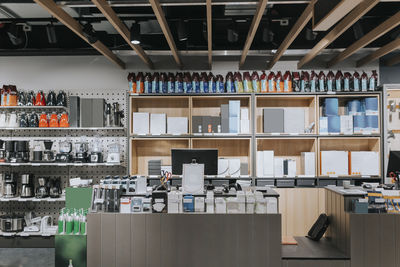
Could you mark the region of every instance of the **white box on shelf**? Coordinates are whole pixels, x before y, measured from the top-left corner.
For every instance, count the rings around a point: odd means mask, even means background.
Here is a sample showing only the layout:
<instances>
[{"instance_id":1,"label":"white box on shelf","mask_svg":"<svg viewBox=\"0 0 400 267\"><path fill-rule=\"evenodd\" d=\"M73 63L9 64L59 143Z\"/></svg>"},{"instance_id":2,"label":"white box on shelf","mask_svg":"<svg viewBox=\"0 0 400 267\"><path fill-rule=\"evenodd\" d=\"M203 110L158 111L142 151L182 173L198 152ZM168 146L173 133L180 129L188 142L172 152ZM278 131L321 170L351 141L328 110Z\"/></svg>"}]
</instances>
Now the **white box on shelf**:
<instances>
[{"instance_id":1,"label":"white box on shelf","mask_svg":"<svg viewBox=\"0 0 400 267\"><path fill-rule=\"evenodd\" d=\"M218 161L218 176L223 177L228 176L229 174L229 159L223 158L219 158Z\"/></svg>"},{"instance_id":2,"label":"white box on shelf","mask_svg":"<svg viewBox=\"0 0 400 267\"><path fill-rule=\"evenodd\" d=\"M250 191L247 191L246 194L246 213L248 214L252 214L254 213L255 199L254 193Z\"/></svg>"},{"instance_id":3,"label":"white box on shelf","mask_svg":"<svg viewBox=\"0 0 400 267\"><path fill-rule=\"evenodd\" d=\"M133 134L149 134L149 113L137 112L133 112L132 121Z\"/></svg>"},{"instance_id":4,"label":"white box on shelf","mask_svg":"<svg viewBox=\"0 0 400 267\"><path fill-rule=\"evenodd\" d=\"M305 112L304 108L285 108L284 111L284 132L287 133L304 133L305 125Z\"/></svg>"},{"instance_id":5,"label":"white box on shelf","mask_svg":"<svg viewBox=\"0 0 400 267\"><path fill-rule=\"evenodd\" d=\"M168 193L168 209L167 207L168 213L179 213L179 204L180 200L179 195L177 191L172 191Z\"/></svg>"},{"instance_id":6,"label":"white box on shelf","mask_svg":"<svg viewBox=\"0 0 400 267\"><path fill-rule=\"evenodd\" d=\"M326 117L320 117L319 124L319 134L328 134L328 118Z\"/></svg>"},{"instance_id":7,"label":"white box on shelf","mask_svg":"<svg viewBox=\"0 0 400 267\"><path fill-rule=\"evenodd\" d=\"M345 176L349 174L348 169L349 166L348 161L348 152L346 151L321 151L321 175L330 176Z\"/></svg>"},{"instance_id":8,"label":"white box on shelf","mask_svg":"<svg viewBox=\"0 0 400 267\"><path fill-rule=\"evenodd\" d=\"M272 150L267 150L263 151L263 176L265 177L269 177L274 175L274 151Z\"/></svg>"},{"instance_id":9,"label":"white box on shelf","mask_svg":"<svg viewBox=\"0 0 400 267\"><path fill-rule=\"evenodd\" d=\"M278 213L278 209L277 200L275 197L266 197L267 203L267 213L270 214L274 214Z\"/></svg>"},{"instance_id":10,"label":"white box on shelf","mask_svg":"<svg viewBox=\"0 0 400 267\"><path fill-rule=\"evenodd\" d=\"M154 113L150 114L150 132L152 135L156 135L165 134L166 132L166 114L152 114Z\"/></svg>"},{"instance_id":11,"label":"white box on shelf","mask_svg":"<svg viewBox=\"0 0 400 267\"><path fill-rule=\"evenodd\" d=\"M283 177L284 174L283 169L283 165L284 159L282 158L275 157L274 160L274 176L279 178Z\"/></svg>"},{"instance_id":12,"label":"white box on shelf","mask_svg":"<svg viewBox=\"0 0 400 267\"><path fill-rule=\"evenodd\" d=\"M340 133L342 134L349 135L353 134L353 116L351 115L341 115L340 118Z\"/></svg>"},{"instance_id":13,"label":"white box on shelf","mask_svg":"<svg viewBox=\"0 0 400 267\"><path fill-rule=\"evenodd\" d=\"M296 161L291 159L289 159L288 162L288 177L295 177L296 175Z\"/></svg>"},{"instance_id":14,"label":"white box on shelf","mask_svg":"<svg viewBox=\"0 0 400 267\"><path fill-rule=\"evenodd\" d=\"M213 213L215 212L214 201L214 192L212 191L207 191L206 196L205 202L206 206L206 212L209 213Z\"/></svg>"},{"instance_id":15,"label":"white box on shelf","mask_svg":"<svg viewBox=\"0 0 400 267\"><path fill-rule=\"evenodd\" d=\"M136 194L146 194L147 192L147 178L144 176L138 176L136 180L135 186L136 186L135 190Z\"/></svg>"},{"instance_id":16,"label":"white box on shelf","mask_svg":"<svg viewBox=\"0 0 400 267\"><path fill-rule=\"evenodd\" d=\"M302 152L301 155L301 168L304 175L311 176L315 176L315 171L316 167L315 162L315 152Z\"/></svg>"},{"instance_id":17,"label":"white box on shelf","mask_svg":"<svg viewBox=\"0 0 400 267\"><path fill-rule=\"evenodd\" d=\"M203 197L195 197L195 212L204 212L205 210L205 198Z\"/></svg>"},{"instance_id":18,"label":"white box on shelf","mask_svg":"<svg viewBox=\"0 0 400 267\"><path fill-rule=\"evenodd\" d=\"M238 117L229 117L229 133L239 133L240 127L240 118Z\"/></svg>"},{"instance_id":19,"label":"white box on shelf","mask_svg":"<svg viewBox=\"0 0 400 267\"><path fill-rule=\"evenodd\" d=\"M240 100L230 100L229 103L229 117L238 117L240 120Z\"/></svg>"},{"instance_id":20,"label":"white box on shelf","mask_svg":"<svg viewBox=\"0 0 400 267\"><path fill-rule=\"evenodd\" d=\"M221 214L225 214L227 210L226 207L226 202L224 198L220 197L216 198L215 199L215 212Z\"/></svg>"},{"instance_id":21,"label":"white box on shelf","mask_svg":"<svg viewBox=\"0 0 400 267\"><path fill-rule=\"evenodd\" d=\"M250 121L247 119L241 119L240 122L240 133L245 134L251 133L250 132Z\"/></svg>"},{"instance_id":22,"label":"white box on shelf","mask_svg":"<svg viewBox=\"0 0 400 267\"><path fill-rule=\"evenodd\" d=\"M351 165L351 169L350 171L351 175L363 175L378 176L379 174L379 166L380 161L379 152L371 151L351 151L350 154Z\"/></svg>"},{"instance_id":23,"label":"white box on shelf","mask_svg":"<svg viewBox=\"0 0 400 267\"><path fill-rule=\"evenodd\" d=\"M168 117L167 120L167 133L170 134L187 134L188 132L188 121L187 117Z\"/></svg>"},{"instance_id":24,"label":"white box on shelf","mask_svg":"<svg viewBox=\"0 0 400 267\"><path fill-rule=\"evenodd\" d=\"M121 198L120 201L120 213L131 213L131 199L129 198Z\"/></svg>"},{"instance_id":25,"label":"white box on shelf","mask_svg":"<svg viewBox=\"0 0 400 267\"><path fill-rule=\"evenodd\" d=\"M240 175L240 170L241 164L240 159L236 158L230 158L229 161L229 175L232 177L239 177Z\"/></svg>"},{"instance_id":26,"label":"white box on shelf","mask_svg":"<svg viewBox=\"0 0 400 267\"><path fill-rule=\"evenodd\" d=\"M257 156L256 161L256 176L259 177L263 177L264 173L263 175L263 163L264 165L263 159L263 155L264 151L257 151L256 158Z\"/></svg>"},{"instance_id":27,"label":"white box on shelf","mask_svg":"<svg viewBox=\"0 0 400 267\"><path fill-rule=\"evenodd\" d=\"M241 120L249 120L249 109L247 108L241 108L241 112L240 114Z\"/></svg>"}]
</instances>

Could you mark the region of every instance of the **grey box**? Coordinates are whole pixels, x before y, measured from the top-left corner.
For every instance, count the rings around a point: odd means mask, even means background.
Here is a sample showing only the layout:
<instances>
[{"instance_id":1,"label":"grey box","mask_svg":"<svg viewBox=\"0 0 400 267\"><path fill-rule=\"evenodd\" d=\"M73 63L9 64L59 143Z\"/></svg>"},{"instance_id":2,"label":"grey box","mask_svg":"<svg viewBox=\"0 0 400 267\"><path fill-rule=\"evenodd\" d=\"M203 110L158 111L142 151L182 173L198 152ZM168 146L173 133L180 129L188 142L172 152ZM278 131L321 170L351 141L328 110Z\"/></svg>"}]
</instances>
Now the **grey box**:
<instances>
[{"instance_id":1,"label":"grey box","mask_svg":"<svg viewBox=\"0 0 400 267\"><path fill-rule=\"evenodd\" d=\"M222 104L221 107L221 118L225 119L229 119L229 104Z\"/></svg>"},{"instance_id":2,"label":"grey box","mask_svg":"<svg viewBox=\"0 0 400 267\"><path fill-rule=\"evenodd\" d=\"M295 180L293 179L277 179L276 182L276 186L279 187L294 187L295 185Z\"/></svg>"},{"instance_id":3,"label":"grey box","mask_svg":"<svg viewBox=\"0 0 400 267\"><path fill-rule=\"evenodd\" d=\"M203 120L203 116L192 116L192 133L202 133L204 132L203 125L202 126ZM201 124L201 131L199 132L199 127Z\"/></svg>"},{"instance_id":4,"label":"grey box","mask_svg":"<svg viewBox=\"0 0 400 267\"><path fill-rule=\"evenodd\" d=\"M274 186L275 184L275 182L272 178L271 180L267 180L257 179L256 184L258 186Z\"/></svg>"},{"instance_id":5,"label":"grey box","mask_svg":"<svg viewBox=\"0 0 400 267\"><path fill-rule=\"evenodd\" d=\"M314 187L315 185L315 179L297 179L297 186L302 187Z\"/></svg>"},{"instance_id":6,"label":"grey box","mask_svg":"<svg viewBox=\"0 0 400 267\"><path fill-rule=\"evenodd\" d=\"M246 175L250 174L248 172L248 163L241 163L240 168L240 175Z\"/></svg>"},{"instance_id":7,"label":"grey box","mask_svg":"<svg viewBox=\"0 0 400 267\"><path fill-rule=\"evenodd\" d=\"M217 186L221 186L229 184L229 180L224 180L220 179L222 180L211 180L212 185ZM217 195L214 196L217 197Z\"/></svg>"},{"instance_id":8,"label":"grey box","mask_svg":"<svg viewBox=\"0 0 400 267\"><path fill-rule=\"evenodd\" d=\"M284 131L284 110L282 109L263 109L263 132L266 133L283 133Z\"/></svg>"},{"instance_id":9,"label":"grey box","mask_svg":"<svg viewBox=\"0 0 400 267\"><path fill-rule=\"evenodd\" d=\"M336 180L326 179L319 179L319 186L323 187L325 186L332 185L336 185Z\"/></svg>"},{"instance_id":10,"label":"grey box","mask_svg":"<svg viewBox=\"0 0 400 267\"><path fill-rule=\"evenodd\" d=\"M148 175L161 175L161 160L149 160L148 163Z\"/></svg>"},{"instance_id":11,"label":"grey box","mask_svg":"<svg viewBox=\"0 0 400 267\"><path fill-rule=\"evenodd\" d=\"M105 100L101 98L99 99L92 99L92 127L104 127L105 125L104 121L105 121L104 117L105 109Z\"/></svg>"},{"instance_id":12,"label":"grey box","mask_svg":"<svg viewBox=\"0 0 400 267\"><path fill-rule=\"evenodd\" d=\"M80 109L80 127L93 127L92 124L93 115L92 112L93 108L93 104L92 99L88 98L83 98L79 101L81 102Z\"/></svg>"},{"instance_id":13,"label":"grey box","mask_svg":"<svg viewBox=\"0 0 400 267\"><path fill-rule=\"evenodd\" d=\"M80 127L80 97L76 96L70 96L69 99L69 105L70 109L69 116L69 123L70 127Z\"/></svg>"},{"instance_id":14,"label":"grey box","mask_svg":"<svg viewBox=\"0 0 400 267\"><path fill-rule=\"evenodd\" d=\"M218 133L218 125L221 125L221 117L217 116L213 116L212 118L211 116L212 132L217 133Z\"/></svg>"},{"instance_id":15,"label":"grey box","mask_svg":"<svg viewBox=\"0 0 400 267\"><path fill-rule=\"evenodd\" d=\"M224 133L229 133L229 117L228 119L222 118L221 119L221 132Z\"/></svg>"}]
</instances>

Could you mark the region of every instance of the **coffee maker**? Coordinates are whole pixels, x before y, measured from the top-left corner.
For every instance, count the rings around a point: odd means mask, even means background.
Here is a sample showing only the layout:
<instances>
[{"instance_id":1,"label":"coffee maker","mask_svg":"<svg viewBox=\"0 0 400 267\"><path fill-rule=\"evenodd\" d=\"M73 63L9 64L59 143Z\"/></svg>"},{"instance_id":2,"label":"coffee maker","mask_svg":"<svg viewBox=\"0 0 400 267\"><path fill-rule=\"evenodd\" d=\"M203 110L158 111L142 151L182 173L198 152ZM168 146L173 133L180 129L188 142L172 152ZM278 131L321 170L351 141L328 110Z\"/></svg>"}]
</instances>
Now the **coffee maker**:
<instances>
[{"instance_id":1,"label":"coffee maker","mask_svg":"<svg viewBox=\"0 0 400 267\"><path fill-rule=\"evenodd\" d=\"M91 148L91 152L89 158L89 162L92 163L102 163L103 161L102 146L101 142L99 138L96 138L92 143Z\"/></svg>"},{"instance_id":2,"label":"coffee maker","mask_svg":"<svg viewBox=\"0 0 400 267\"><path fill-rule=\"evenodd\" d=\"M113 105L113 126L116 127L121 127L122 125L121 118L125 117L124 116L124 112L119 110L119 106L118 102L114 102Z\"/></svg>"},{"instance_id":3,"label":"coffee maker","mask_svg":"<svg viewBox=\"0 0 400 267\"><path fill-rule=\"evenodd\" d=\"M67 141L61 141L59 144L59 152L56 156L56 161L59 162L71 162L72 160L72 155L70 154L72 150L72 146L71 142Z\"/></svg>"},{"instance_id":4,"label":"coffee maker","mask_svg":"<svg viewBox=\"0 0 400 267\"><path fill-rule=\"evenodd\" d=\"M43 161L48 162L53 162L55 160L54 153L51 149L53 144L53 141L48 140L44 140L45 151L43 153Z\"/></svg>"},{"instance_id":5,"label":"coffee maker","mask_svg":"<svg viewBox=\"0 0 400 267\"><path fill-rule=\"evenodd\" d=\"M36 190L36 198L47 198L49 196L48 183L47 178L43 177L39 177L38 180L38 186Z\"/></svg>"},{"instance_id":6,"label":"coffee maker","mask_svg":"<svg viewBox=\"0 0 400 267\"><path fill-rule=\"evenodd\" d=\"M6 173L4 178L4 182L3 197L7 198L11 198L16 197L17 179L17 174L13 173Z\"/></svg>"},{"instance_id":7,"label":"coffee maker","mask_svg":"<svg viewBox=\"0 0 400 267\"><path fill-rule=\"evenodd\" d=\"M62 192L61 187L61 178L59 177L55 178L50 179L49 184L49 194L51 198L58 198L60 197Z\"/></svg>"},{"instance_id":8,"label":"coffee maker","mask_svg":"<svg viewBox=\"0 0 400 267\"><path fill-rule=\"evenodd\" d=\"M33 158L33 162L42 162L43 160L43 151L41 142L43 141L39 140L34 140L34 145Z\"/></svg>"},{"instance_id":9,"label":"coffee maker","mask_svg":"<svg viewBox=\"0 0 400 267\"><path fill-rule=\"evenodd\" d=\"M74 162L81 163L86 163L88 159L88 143L86 142L76 142L75 145L75 155Z\"/></svg>"},{"instance_id":10,"label":"coffee maker","mask_svg":"<svg viewBox=\"0 0 400 267\"><path fill-rule=\"evenodd\" d=\"M15 154L16 162L20 163L29 161L29 141L15 141Z\"/></svg>"},{"instance_id":11,"label":"coffee maker","mask_svg":"<svg viewBox=\"0 0 400 267\"><path fill-rule=\"evenodd\" d=\"M34 177L33 174L22 174L21 177L21 184L22 184L21 188L21 192L20 194L21 198L30 198L34 196L34 188L33 181Z\"/></svg>"},{"instance_id":12,"label":"coffee maker","mask_svg":"<svg viewBox=\"0 0 400 267\"><path fill-rule=\"evenodd\" d=\"M5 141L6 160L7 162L11 162L13 163L17 162L15 148L15 141L13 141L7 140L9 141Z\"/></svg>"}]
</instances>

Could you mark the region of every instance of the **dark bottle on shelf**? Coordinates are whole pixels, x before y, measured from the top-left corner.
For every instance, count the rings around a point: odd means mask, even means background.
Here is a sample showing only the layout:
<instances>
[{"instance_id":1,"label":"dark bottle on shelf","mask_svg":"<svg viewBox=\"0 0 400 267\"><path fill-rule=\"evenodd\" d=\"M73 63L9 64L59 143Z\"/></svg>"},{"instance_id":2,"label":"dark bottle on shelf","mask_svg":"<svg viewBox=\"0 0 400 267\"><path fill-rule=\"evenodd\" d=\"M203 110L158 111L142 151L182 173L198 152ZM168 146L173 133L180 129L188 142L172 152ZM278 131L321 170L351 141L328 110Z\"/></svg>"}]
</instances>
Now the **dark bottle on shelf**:
<instances>
[{"instance_id":1,"label":"dark bottle on shelf","mask_svg":"<svg viewBox=\"0 0 400 267\"><path fill-rule=\"evenodd\" d=\"M173 73L169 72L168 75L167 89L168 93L175 93L175 78Z\"/></svg>"},{"instance_id":2,"label":"dark bottle on shelf","mask_svg":"<svg viewBox=\"0 0 400 267\"><path fill-rule=\"evenodd\" d=\"M67 97L65 92L61 90L58 94L57 97L57 106L62 106L66 107L67 105Z\"/></svg>"},{"instance_id":3,"label":"dark bottle on shelf","mask_svg":"<svg viewBox=\"0 0 400 267\"><path fill-rule=\"evenodd\" d=\"M313 92L317 92L318 90L318 77L314 70L312 72L311 70L310 79L310 91Z\"/></svg>"},{"instance_id":4,"label":"dark bottle on shelf","mask_svg":"<svg viewBox=\"0 0 400 267\"><path fill-rule=\"evenodd\" d=\"M216 78L217 78L216 85L216 91L219 93L223 93L227 92L225 90L224 80L223 76L219 74Z\"/></svg>"},{"instance_id":5,"label":"dark bottle on shelf","mask_svg":"<svg viewBox=\"0 0 400 267\"><path fill-rule=\"evenodd\" d=\"M209 93L209 88L208 77L206 72L202 72L201 74L200 85L200 92L203 93Z\"/></svg>"},{"instance_id":6,"label":"dark bottle on shelf","mask_svg":"<svg viewBox=\"0 0 400 267\"><path fill-rule=\"evenodd\" d=\"M152 78L151 73L147 72L144 78L144 93L149 94L153 93L152 92Z\"/></svg>"},{"instance_id":7,"label":"dark bottle on shelf","mask_svg":"<svg viewBox=\"0 0 400 267\"><path fill-rule=\"evenodd\" d=\"M183 76L182 73L178 72L175 77L175 91L178 93L182 93L186 92L184 90L183 80Z\"/></svg>"},{"instance_id":8,"label":"dark bottle on shelf","mask_svg":"<svg viewBox=\"0 0 400 267\"><path fill-rule=\"evenodd\" d=\"M183 89L185 93L192 93L193 89L192 91L192 83L191 76L189 72L185 72L183 80Z\"/></svg>"},{"instance_id":9,"label":"dark bottle on shelf","mask_svg":"<svg viewBox=\"0 0 400 267\"><path fill-rule=\"evenodd\" d=\"M167 74L164 72L163 71L160 75L159 84L159 89L163 94L167 94L168 93L167 80Z\"/></svg>"},{"instance_id":10,"label":"dark bottle on shelf","mask_svg":"<svg viewBox=\"0 0 400 267\"><path fill-rule=\"evenodd\" d=\"M334 79L335 77L333 72L331 71L329 71L326 77L326 84L327 90L328 92L333 91L335 90L334 83Z\"/></svg>"},{"instance_id":11,"label":"dark bottle on shelf","mask_svg":"<svg viewBox=\"0 0 400 267\"><path fill-rule=\"evenodd\" d=\"M360 76L358 72L356 71L355 71L352 78L352 86L351 86L354 92L355 91L360 91Z\"/></svg>"},{"instance_id":12,"label":"dark bottle on shelf","mask_svg":"<svg viewBox=\"0 0 400 267\"><path fill-rule=\"evenodd\" d=\"M55 91L50 91L47 96L46 103L47 106L56 106L57 104L57 98L55 93L53 92Z\"/></svg>"},{"instance_id":13,"label":"dark bottle on shelf","mask_svg":"<svg viewBox=\"0 0 400 267\"><path fill-rule=\"evenodd\" d=\"M234 93L236 92L234 87L233 78L233 74L232 72L228 72L226 76L226 92L230 93Z\"/></svg>"},{"instance_id":14,"label":"dark bottle on shelf","mask_svg":"<svg viewBox=\"0 0 400 267\"><path fill-rule=\"evenodd\" d=\"M153 74L152 81L152 92L155 93L159 93L160 89L159 91L159 74L160 73L156 72Z\"/></svg>"},{"instance_id":15,"label":"dark bottle on shelf","mask_svg":"<svg viewBox=\"0 0 400 267\"><path fill-rule=\"evenodd\" d=\"M335 76L335 90L339 92L342 91L343 91L343 75L341 71L339 70L338 70Z\"/></svg>"},{"instance_id":16,"label":"dark bottle on shelf","mask_svg":"<svg viewBox=\"0 0 400 267\"><path fill-rule=\"evenodd\" d=\"M198 73L196 72L194 72L192 76L192 89L194 92L195 93L200 93L200 77Z\"/></svg>"}]
</instances>

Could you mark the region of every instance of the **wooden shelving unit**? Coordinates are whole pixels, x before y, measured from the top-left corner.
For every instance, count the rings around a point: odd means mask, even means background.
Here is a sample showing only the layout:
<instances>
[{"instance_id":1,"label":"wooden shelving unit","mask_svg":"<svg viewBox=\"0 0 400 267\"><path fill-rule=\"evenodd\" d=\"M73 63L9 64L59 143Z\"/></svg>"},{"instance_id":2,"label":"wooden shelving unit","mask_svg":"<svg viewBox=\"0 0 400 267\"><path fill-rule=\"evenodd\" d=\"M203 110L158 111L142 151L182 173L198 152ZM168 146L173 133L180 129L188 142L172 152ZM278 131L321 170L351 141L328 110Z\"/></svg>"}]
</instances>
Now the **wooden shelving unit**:
<instances>
[{"instance_id":1,"label":"wooden shelving unit","mask_svg":"<svg viewBox=\"0 0 400 267\"><path fill-rule=\"evenodd\" d=\"M218 148L220 157L240 158L242 163L248 163L250 177L253 177L253 183L256 184L256 155L259 150L274 150L275 156L296 160L297 177L289 179L314 179L317 187L320 181L333 181L339 185L344 178L357 182L366 181L376 181L382 178L383 173L382 162L382 96L382 92L338 92L333 94L321 93L264 94L223 94L201 95L136 95L130 96L130 115L134 112L165 113L169 116L183 116L188 117L188 134L182 135L133 135L130 127L130 174L147 175L147 160L152 159L162 159L164 165L170 164L170 148ZM319 118L322 114L322 104L324 99L330 97L339 97L339 114L344 114L346 101L357 98L378 97L379 113L379 133L346 135L319 135ZM336 177L319 176L320 156L319 152L324 150L367 151L378 151L381 156L380 169L381 177L362 177L358 176ZM230 100L240 100L241 106L249 109L250 129L250 134L228 134L218 133L204 134L192 133L192 116L220 116L220 104L228 104ZM311 133L263 133L263 108L304 108L305 114L305 129L314 121L315 127ZM316 164L316 177L304 177L301 168L301 152L315 152ZM279 177L259 177L259 179L268 179L276 181ZM130 118L130 126L132 122Z\"/></svg>"}]
</instances>

